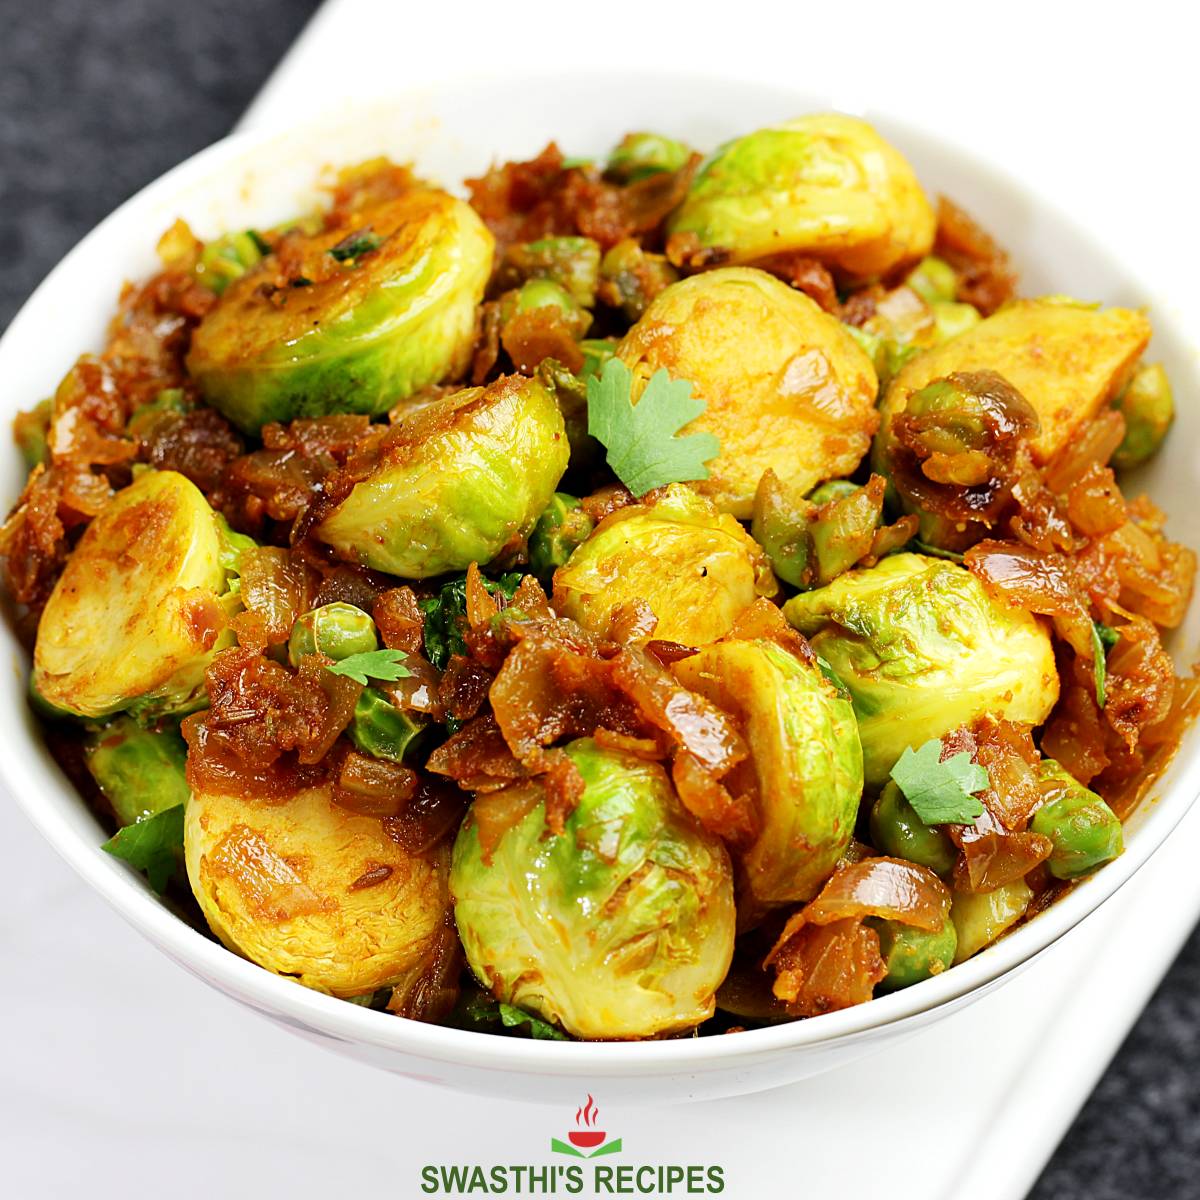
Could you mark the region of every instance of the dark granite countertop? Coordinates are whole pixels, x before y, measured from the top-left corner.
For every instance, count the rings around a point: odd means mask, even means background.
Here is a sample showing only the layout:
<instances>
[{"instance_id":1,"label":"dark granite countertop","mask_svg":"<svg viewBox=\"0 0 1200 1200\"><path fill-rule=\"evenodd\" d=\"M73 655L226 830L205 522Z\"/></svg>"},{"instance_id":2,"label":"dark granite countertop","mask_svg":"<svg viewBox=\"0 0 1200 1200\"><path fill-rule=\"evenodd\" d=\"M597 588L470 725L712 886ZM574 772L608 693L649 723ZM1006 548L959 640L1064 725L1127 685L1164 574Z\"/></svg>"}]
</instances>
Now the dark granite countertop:
<instances>
[{"instance_id":1,"label":"dark granite countertop","mask_svg":"<svg viewBox=\"0 0 1200 1200\"><path fill-rule=\"evenodd\" d=\"M28 293L67 250L103 216L149 180L229 130L316 6L315 0L210 0L194 6L163 0L7 0L4 37L0 37L0 299L0 329L6 325ZM1200 1192L1200 938L1194 935L1033 1190L1033 1200L1193 1200Z\"/></svg>"}]
</instances>

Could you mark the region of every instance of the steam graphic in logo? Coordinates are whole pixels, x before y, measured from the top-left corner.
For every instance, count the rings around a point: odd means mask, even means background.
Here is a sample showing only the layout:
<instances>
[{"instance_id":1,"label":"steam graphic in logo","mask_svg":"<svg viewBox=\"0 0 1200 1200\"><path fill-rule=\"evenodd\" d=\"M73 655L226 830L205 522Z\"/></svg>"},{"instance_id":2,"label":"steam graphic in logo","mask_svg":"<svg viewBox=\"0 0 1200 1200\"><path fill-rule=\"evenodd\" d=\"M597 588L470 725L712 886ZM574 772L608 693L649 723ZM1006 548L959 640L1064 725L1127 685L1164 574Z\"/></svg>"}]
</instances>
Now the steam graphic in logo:
<instances>
[{"instance_id":1,"label":"steam graphic in logo","mask_svg":"<svg viewBox=\"0 0 1200 1200\"><path fill-rule=\"evenodd\" d=\"M617 1153L622 1150L622 1140L618 1138L605 1142L606 1132L596 1128L599 1112L590 1093L588 1094L586 1104L576 1111L575 1120L577 1128L567 1133L569 1144L555 1138L551 1138L551 1151L581 1158L590 1158Z\"/></svg>"}]
</instances>

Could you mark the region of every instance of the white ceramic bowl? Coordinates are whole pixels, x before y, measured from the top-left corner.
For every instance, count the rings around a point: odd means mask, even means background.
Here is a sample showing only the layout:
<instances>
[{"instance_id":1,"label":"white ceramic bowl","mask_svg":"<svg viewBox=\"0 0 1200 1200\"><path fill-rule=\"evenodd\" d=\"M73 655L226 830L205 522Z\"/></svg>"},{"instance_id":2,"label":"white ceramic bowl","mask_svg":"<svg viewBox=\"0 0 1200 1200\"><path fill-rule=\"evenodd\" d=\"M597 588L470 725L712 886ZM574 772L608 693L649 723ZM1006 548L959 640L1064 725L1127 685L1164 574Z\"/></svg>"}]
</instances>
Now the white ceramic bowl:
<instances>
[{"instance_id":1,"label":"white ceramic bowl","mask_svg":"<svg viewBox=\"0 0 1200 1200\"><path fill-rule=\"evenodd\" d=\"M12 668L0 681L0 778L54 847L130 923L192 974L286 1027L354 1058L409 1077L504 1097L573 1104L583 1082L626 1104L713 1098L777 1087L861 1056L975 1000L1045 950L1143 866L1200 791L1200 735L1193 729L1155 795L1127 824L1127 851L1045 913L969 961L934 979L853 1009L739 1035L634 1044L553 1043L475 1034L396 1019L312 992L244 961L176 918L131 870L99 850L105 832L51 759L25 706L27 659L6 627L1 635ZM339 115L337 121L277 134L249 133L228 138L180 165L126 203L81 242L45 280L0 341L0 423L49 393L80 351L99 347L121 282L153 271L156 237L179 215L205 237L229 228L275 223L313 203L318 170L381 153L416 162L423 173L451 186L494 160L532 155L552 136L571 153L601 153L629 129L659 127L705 149L756 126L830 106L830 98L751 84L596 74L531 85L466 84L401 96L393 102ZM863 113L911 159L929 193L944 192L964 203L1014 254L1026 292L1064 292L1121 304L1150 304L1133 263L1115 263L1029 182L1008 177L959 148L870 111ZM1200 407L1196 360L1163 311L1152 311L1156 332L1151 354L1166 363L1182 402L1176 429L1141 483L1172 515L1172 534L1200 547ZM15 499L24 477L15 451L0 461L0 496ZM1172 647L1179 659L1196 645L1200 622L1197 605Z\"/></svg>"}]
</instances>

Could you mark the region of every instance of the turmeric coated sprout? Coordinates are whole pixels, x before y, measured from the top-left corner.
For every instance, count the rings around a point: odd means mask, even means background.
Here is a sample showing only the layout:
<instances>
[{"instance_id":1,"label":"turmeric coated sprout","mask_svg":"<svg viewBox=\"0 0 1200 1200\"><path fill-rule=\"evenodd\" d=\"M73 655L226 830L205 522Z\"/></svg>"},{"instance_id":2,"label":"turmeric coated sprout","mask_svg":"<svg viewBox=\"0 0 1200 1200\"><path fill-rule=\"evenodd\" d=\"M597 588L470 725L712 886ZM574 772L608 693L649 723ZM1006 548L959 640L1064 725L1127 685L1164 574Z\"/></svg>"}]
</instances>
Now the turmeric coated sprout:
<instances>
[{"instance_id":1,"label":"turmeric coated sprout","mask_svg":"<svg viewBox=\"0 0 1200 1200\"><path fill-rule=\"evenodd\" d=\"M482 844L479 822L469 815L455 844L450 884L458 928L472 972L498 999L534 1013L580 1038L640 1038L688 1030L713 1014L716 992L731 963L735 922L732 875L727 854L719 839L702 831L681 806L661 765L599 747L589 738L568 744L566 751L585 787L561 834L549 834L540 798L491 845Z\"/></svg>"},{"instance_id":2,"label":"turmeric coated sprout","mask_svg":"<svg viewBox=\"0 0 1200 1200\"><path fill-rule=\"evenodd\" d=\"M114 496L86 530L71 555L41 617L34 654L33 687L48 704L77 716L92 718L129 708L144 717L187 710L202 695L205 671L215 652L230 642L227 626L232 597L226 594L227 576L219 520L198 488L182 475L172 471L148 471Z\"/></svg>"},{"instance_id":3,"label":"turmeric coated sprout","mask_svg":"<svg viewBox=\"0 0 1200 1200\"><path fill-rule=\"evenodd\" d=\"M641 503L621 508L602 521L554 575L553 599L557 610L595 632L605 634L618 607L640 600L658 618L654 637L700 646L728 634L738 616L760 596L773 596L778 589L763 551L737 522L680 483L647 494Z\"/></svg>"},{"instance_id":4,"label":"turmeric coated sprout","mask_svg":"<svg viewBox=\"0 0 1200 1200\"><path fill-rule=\"evenodd\" d=\"M674 671L683 684L737 717L750 746L753 772L756 780L758 832L752 844L738 857L742 875L754 899L765 905L812 899L849 845L862 792L862 752L853 708L813 662L805 662L772 641L726 640L675 663Z\"/></svg>"},{"instance_id":5,"label":"turmeric coated sprout","mask_svg":"<svg viewBox=\"0 0 1200 1200\"><path fill-rule=\"evenodd\" d=\"M866 122L844 114L827 113L806 116L740 137L723 145L703 163L682 205L669 220L668 230L681 246L695 245L692 260L750 263L784 253L803 253L855 277L879 276L927 254L934 240L936 218L908 162Z\"/></svg>"},{"instance_id":6,"label":"turmeric coated sprout","mask_svg":"<svg viewBox=\"0 0 1200 1200\"><path fill-rule=\"evenodd\" d=\"M476 312L492 267L493 238L474 211L464 202L439 191L415 189L378 206L355 212L346 224L311 235L289 234L287 260L273 254L231 282L194 332L187 365L208 402L246 432L258 432L265 423L342 412L380 414L427 385L457 376L467 365L474 339Z\"/></svg>"},{"instance_id":7,"label":"turmeric coated sprout","mask_svg":"<svg viewBox=\"0 0 1200 1200\"><path fill-rule=\"evenodd\" d=\"M285 800L264 800L202 792L193 795L185 811L185 856L190 886L213 932L230 949L273 972L291 977L311 988L343 997L414 983L429 969L438 949L448 913L448 845L415 855L391 840L378 817L359 815L333 802L329 785L304 790Z\"/></svg>"},{"instance_id":8,"label":"turmeric coated sprout","mask_svg":"<svg viewBox=\"0 0 1200 1200\"><path fill-rule=\"evenodd\" d=\"M975 576L955 563L902 552L881 560L875 567L850 570L825 587L796 595L783 607L786 618L805 635L851 693L863 747L866 785L881 788L902 752L987 714L1035 726L1045 721L1058 697L1059 683L1051 637L1037 617L992 599Z\"/></svg>"},{"instance_id":9,"label":"turmeric coated sprout","mask_svg":"<svg viewBox=\"0 0 1200 1200\"><path fill-rule=\"evenodd\" d=\"M694 397L705 402L706 410L685 428L684 433L707 431L721 441L720 455L707 463L710 477L693 485L723 510L742 520L751 517L755 491L768 468L792 488L803 494L825 480L851 474L867 451L876 426L877 379L871 361L842 324L805 295L762 271L741 267L709 271L678 282L659 293L618 347L617 354L632 371L639 388L661 367L673 378L692 381Z\"/></svg>"},{"instance_id":10,"label":"turmeric coated sprout","mask_svg":"<svg viewBox=\"0 0 1200 1200\"><path fill-rule=\"evenodd\" d=\"M315 535L347 560L406 578L425 578L487 562L528 534L551 499L568 462L569 446L557 400L539 379L512 376L499 379L485 388L470 388L439 399L393 427L382 442L375 467L316 528Z\"/></svg>"}]
</instances>

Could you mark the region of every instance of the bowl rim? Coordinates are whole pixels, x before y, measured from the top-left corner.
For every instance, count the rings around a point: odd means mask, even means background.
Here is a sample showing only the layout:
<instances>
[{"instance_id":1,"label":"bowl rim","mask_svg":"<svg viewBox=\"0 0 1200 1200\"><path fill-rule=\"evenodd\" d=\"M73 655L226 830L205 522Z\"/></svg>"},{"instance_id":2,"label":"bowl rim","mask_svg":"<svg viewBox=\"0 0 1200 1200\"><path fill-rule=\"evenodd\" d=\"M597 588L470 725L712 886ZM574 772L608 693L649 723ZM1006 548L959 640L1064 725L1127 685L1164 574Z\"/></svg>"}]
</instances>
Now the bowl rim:
<instances>
[{"instance_id":1,"label":"bowl rim","mask_svg":"<svg viewBox=\"0 0 1200 1200\"><path fill-rule=\"evenodd\" d=\"M975 956L934 978L854 1007L729 1035L634 1042L543 1041L493 1035L415 1021L367 1009L310 989L255 965L189 925L152 894L140 877L89 841L53 808L38 803L38 787L25 754L0 755L0 781L55 850L122 917L186 970L265 1014L334 1040L368 1045L422 1059L502 1072L520 1071L554 1075L631 1076L709 1070L863 1035L927 1014L932 1018L1027 964L1103 904L1149 860L1200 793L1200 741L1194 728L1171 769L1179 774L1162 796L1139 805L1139 826L1120 857L1077 885L1050 907ZM150 206L212 176L250 149L294 138L296 132L268 123L233 133L194 154L146 185L106 217L67 253L26 300L0 339L0 371L8 357L19 353L29 325L35 329L39 296L51 289L132 210ZM1097 260L1142 280L1136 265L1127 268L1080 218L951 138L868 105L855 111L904 140L928 144L953 155L982 186L1019 195L1072 231ZM672 83L770 88L807 106L812 101L800 87L756 83L740 75L671 73ZM343 125L358 111L375 111L384 103L400 104L412 93L401 89L338 110L335 116L305 121L314 133ZM624 87L665 77L642 71L619 74ZM461 89L461 83L415 89L426 99ZM1163 327L1178 328L1180 321L1166 305L1159 314ZM61 789L80 805L86 803L63 776ZM591 71L593 81L612 76L612 71ZM495 82L486 75L474 82L483 89Z\"/></svg>"}]
</instances>

